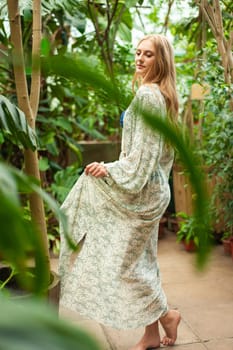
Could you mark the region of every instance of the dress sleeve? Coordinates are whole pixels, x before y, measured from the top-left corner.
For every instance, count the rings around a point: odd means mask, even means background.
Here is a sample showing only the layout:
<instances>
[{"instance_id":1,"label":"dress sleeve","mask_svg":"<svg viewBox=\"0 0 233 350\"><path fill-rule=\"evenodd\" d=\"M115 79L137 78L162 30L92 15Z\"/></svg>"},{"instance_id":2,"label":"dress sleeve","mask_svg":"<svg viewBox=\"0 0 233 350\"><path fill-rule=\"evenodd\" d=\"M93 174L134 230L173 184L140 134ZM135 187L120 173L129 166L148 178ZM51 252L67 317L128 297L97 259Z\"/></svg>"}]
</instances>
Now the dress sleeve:
<instances>
[{"instance_id":1,"label":"dress sleeve","mask_svg":"<svg viewBox=\"0 0 233 350\"><path fill-rule=\"evenodd\" d=\"M111 179L115 182L118 187L127 192L134 193L139 193L148 181L155 170L162 152L163 142L161 135L157 133L148 126L147 126L139 113L133 109L131 118L132 117L135 123L132 145L129 153L125 156L114 162L105 164ZM160 92L147 86L143 86L138 91L133 102L134 103L139 104L142 109L150 110L152 112L165 114L165 107L163 98Z\"/></svg>"}]
</instances>

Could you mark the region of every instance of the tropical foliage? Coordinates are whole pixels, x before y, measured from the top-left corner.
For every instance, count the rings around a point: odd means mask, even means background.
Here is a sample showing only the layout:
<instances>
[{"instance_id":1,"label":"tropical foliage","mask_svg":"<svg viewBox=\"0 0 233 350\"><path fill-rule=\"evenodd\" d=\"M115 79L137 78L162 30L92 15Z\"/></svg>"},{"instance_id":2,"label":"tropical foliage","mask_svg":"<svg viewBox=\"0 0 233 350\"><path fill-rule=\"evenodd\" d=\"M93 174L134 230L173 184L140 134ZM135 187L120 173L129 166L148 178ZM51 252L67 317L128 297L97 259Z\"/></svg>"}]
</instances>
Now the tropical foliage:
<instances>
[{"instance_id":1,"label":"tropical foliage","mask_svg":"<svg viewBox=\"0 0 233 350\"><path fill-rule=\"evenodd\" d=\"M33 301L15 302L1 295L0 298L1 311L0 316L0 339L2 348L12 350L16 349L21 350L29 349L32 350L38 350L42 348L48 350L74 350L78 349L87 350L100 350L101 348L95 339L93 339L83 331L64 321L58 319L56 312L51 308L43 303Z\"/></svg>"},{"instance_id":2,"label":"tropical foliage","mask_svg":"<svg viewBox=\"0 0 233 350\"><path fill-rule=\"evenodd\" d=\"M127 106L132 97L131 84L135 36L146 34L148 30L167 34L173 40L177 65L177 80L181 103L180 112L182 128L176 128L160 120L159 116L151 116L149 112L142 111L143 116L151 126L162 133L177 150L178 157L188 172L193 186L195 210L189 229L198 233L198 262L201 267L206 260L209 242L210 201L204 187L205 181L200 165L209 166L210 176L217 174L219 181L214 194L222 203L219 217L224 218L224 231L233 231L233 200L231 195L233 187L232 168L233 150L232 119L232 28L232 1L185 1L137 0L92 1L64 0L43 1L36 29L32 9L40 5L40 1L21 0L17 20L22 29L22 38L10 34L7 18L9 9L11 25L15 7L10 9L5 3L1 4L0 31L0 152L2 161L0 170L1 184L0 190L1 202L0 218L3 232L0 241L0 251L6 259L24 270L28 250L33 248L40 271L35 282L35 289L46 284L46 278L42 281L45 269L44 246L37 228L32 224L29 214L28 193L35 192L45 201L46 219L45 227L52 241L58 241L58 220L64 220L56 204L41 188L40 184L61 203L82 170L82 155L79 144L81 140L120 139L119 115ZM94 344L77 333L78 341L72 330L49 317L45 320L33 305L29 305L24 314L25 320L34 320L31 324L25 323L32 332L38 326L47 337L48 342L59 332L61 341L57 348L73 348L73 339L76 343L82 338L82 349L96 349ZM9 349L17 349L29 347L33 349L41 348L40 340L32 345L27 337L21 337L22 346L16 337L5 338L10 326L19 327L18 316L22 311L17 308L13 311L12 306L3 300L0 304L9 309L1 309L1 315L9 313L9 318L5 320L0 319L1 328L0 337ZM31 164L32 155L38 166L35 180L21 174L21 170ZM192 97L192 86L197 83L209 91L197 99ZM16 49L21 53L21 79L17 74L18 55ZM216 213L219 209L213 197L211 210ZM43 27L42 40L34 34ZM19 80L24 81L24 94L19 87ZM75 155L75 162L70 164L70 152ZM22 100L26 94L28 99L26 109ZM189 17L184 17L184 5L189 13ZM25 334L23 323L18 334ZM9 2L12 7L19 1ZM42 59L40 74L39 55ZM12 164L14 168L6 166L5 163ZM47 332L44 326L45 322L48 327Z\"/></svg>"}]
</instances>

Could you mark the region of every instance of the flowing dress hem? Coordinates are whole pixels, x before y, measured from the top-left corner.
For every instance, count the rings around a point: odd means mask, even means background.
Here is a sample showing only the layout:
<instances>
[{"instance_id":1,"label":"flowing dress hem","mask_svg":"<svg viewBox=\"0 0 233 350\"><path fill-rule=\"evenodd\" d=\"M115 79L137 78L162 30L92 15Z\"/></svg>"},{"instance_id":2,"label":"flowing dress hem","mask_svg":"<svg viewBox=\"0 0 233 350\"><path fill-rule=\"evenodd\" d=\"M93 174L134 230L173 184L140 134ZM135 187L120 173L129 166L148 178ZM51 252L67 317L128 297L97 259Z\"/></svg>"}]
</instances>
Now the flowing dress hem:
<instances>
[{"instance_id":1,"label":"flowing dress hem","mask_svg":"<svg viewBox=\"0 0 233 350\"><path fill-rule=\"evenodd\" d=\"M96 322L104 326L113 328L117 330L127 330L141 328L145 327L152 324L157 321L166 314L169 310L169 309L168 305L159 311L156 317L154 314L152 314L148 313L149 316L141 321L141 323L137 318L134 323L132 320L131 322L127 321L127 325L124 325L124 323L121 319L121 321L116 323L112 322L109 320L101 319L101 317L91 316L90 312L85 313L85 310L79 310L78 307L74 308L70 307L65 303L63 304L61 301L60 306L77 313L88 320ZM95 315L95 311L93 314Z\"/></svg>"}]
</instances>

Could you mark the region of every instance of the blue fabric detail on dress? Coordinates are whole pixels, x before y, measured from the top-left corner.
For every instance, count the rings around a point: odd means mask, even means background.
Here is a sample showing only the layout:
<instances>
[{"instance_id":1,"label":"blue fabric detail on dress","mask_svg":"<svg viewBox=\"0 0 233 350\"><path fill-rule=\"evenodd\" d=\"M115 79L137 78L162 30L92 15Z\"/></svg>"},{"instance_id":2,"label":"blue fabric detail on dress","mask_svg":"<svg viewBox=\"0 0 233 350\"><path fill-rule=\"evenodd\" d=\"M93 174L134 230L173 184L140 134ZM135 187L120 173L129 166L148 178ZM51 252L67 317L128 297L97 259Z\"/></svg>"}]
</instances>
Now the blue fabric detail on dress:
<instances>
[{"instance_id":1,"label":"blue fabric detail on dress","mask_svg":"<svg viewBox=\"0 0 233 350\"><path fill-rule=\"evenodd\" d=\"M122 128L123 126L123 124L125 112L124 110L121 114L120 119L120 124Z\"/></svg>"}]
</instances>

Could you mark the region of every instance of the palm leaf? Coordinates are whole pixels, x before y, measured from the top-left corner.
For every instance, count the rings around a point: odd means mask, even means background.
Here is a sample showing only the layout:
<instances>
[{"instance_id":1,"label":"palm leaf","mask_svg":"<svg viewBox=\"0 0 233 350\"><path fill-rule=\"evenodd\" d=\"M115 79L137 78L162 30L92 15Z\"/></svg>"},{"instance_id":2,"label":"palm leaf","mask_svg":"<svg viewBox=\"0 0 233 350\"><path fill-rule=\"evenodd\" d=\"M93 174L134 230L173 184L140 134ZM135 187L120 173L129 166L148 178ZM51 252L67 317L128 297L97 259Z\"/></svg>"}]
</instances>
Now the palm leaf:
<instances>
[{"instance_id":1,"label":"palm leaf","mask_svg":"<svg viewBox=\"0 0 233 350\"><path fill-rule=\"evenodd\" d=\"M109 78L107 78L104 74L97 70L96 65L92 58L85 57L79 56L80 57L75 57L71 55L55 55L57 56L44 57L41 65L44 71L44 74L61 76L67 78L67 79L81 82L90 88L103 95L109 103L113 103L118 106L122 109L126 108L130 102L128 97L121 93L121 89L117 83Z\"/></svg>"},{"instance_id":2,"label":"palm leaf","mask_svg":"<svg viewBox=\"0 0 233 350\"><path fill-rule=\"evenodd\" d=\"M210 232L211 222L210 207L209 209L210 200L207 187L207 182L205 173L203 170L201 159L197 157L197 152L193 152L195 148L188 136L188 132L184 130L184 127L176 125L170 122L168 117L163 119L159 114L156 115L147 110L142 110L141 106L135 106L136 109L150 126L157 132L159 132L166 140L177 152L179 156L179 159L187 171L188 176L195 195L193 199L194 209L194 225L197 231L197 236L199 241L199 245L197 251L197 265L200 269L205 265L211 245Z\"/></svg>"},{"instance_id":3,"label":"palm leaf","mask_svg":"<svg viewBox=\"0 0 233 350\"><path fill-rule=\"evenodd\" d=\"M0 95L0 127L6 135L10 135L11 139L17 144L22 145L26 149L32 149L33 151L37 148L37 144L36 135L34 131L28 124L24 113L7 99L4 96Z\"/></svg>"}]
</instances>

